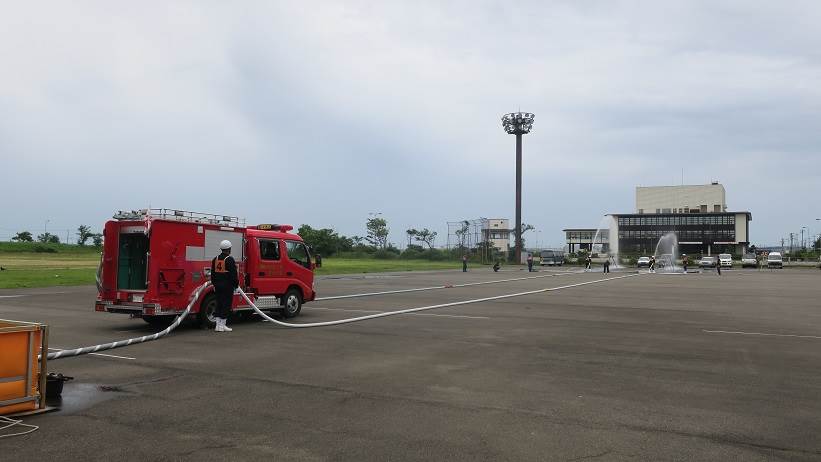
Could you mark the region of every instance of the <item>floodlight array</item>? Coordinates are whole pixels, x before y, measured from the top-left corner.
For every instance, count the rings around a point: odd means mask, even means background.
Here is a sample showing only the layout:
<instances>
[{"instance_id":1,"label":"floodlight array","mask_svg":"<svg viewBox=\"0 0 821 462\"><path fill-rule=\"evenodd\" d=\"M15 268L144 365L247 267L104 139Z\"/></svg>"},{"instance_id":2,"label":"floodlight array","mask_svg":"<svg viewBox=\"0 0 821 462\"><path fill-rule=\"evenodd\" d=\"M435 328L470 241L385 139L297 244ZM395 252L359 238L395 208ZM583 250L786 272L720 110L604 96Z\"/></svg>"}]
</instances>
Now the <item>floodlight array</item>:
<instances>
[{"instance_id":1,"label":"floodlight array","mask_svg":"<svg viewBox=\"0 0 821 462\"><path fill-rule=\"evenodd\" d=\"M535 114L529 113L518 112L516 113L509 113L502 116L502 126L508 134L526 134L530 132L535 118Z\"/></svg>"}]
</instances>

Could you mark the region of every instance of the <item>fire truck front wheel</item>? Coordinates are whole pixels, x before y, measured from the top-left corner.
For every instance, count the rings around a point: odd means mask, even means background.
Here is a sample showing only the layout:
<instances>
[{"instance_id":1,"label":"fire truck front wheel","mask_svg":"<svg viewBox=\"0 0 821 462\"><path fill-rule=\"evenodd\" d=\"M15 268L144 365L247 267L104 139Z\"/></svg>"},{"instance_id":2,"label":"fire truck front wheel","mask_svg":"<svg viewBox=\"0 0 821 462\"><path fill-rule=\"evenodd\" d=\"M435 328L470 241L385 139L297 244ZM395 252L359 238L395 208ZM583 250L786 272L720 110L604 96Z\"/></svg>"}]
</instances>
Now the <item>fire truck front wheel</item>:
<instances>
[{"instance_id":1,"label":"fire truck front wheel","mask_svg":"<svg viewBox=\"0 0 821 462\"><path fill-rule=\"evenodd\" d=\"M295 317L300 313L303 301L301 291L291 287L282 298L283 307L282 310L284 318L291 318Z\"/></svg>"},{"instance_id":2,"label":"fire truck front wheel","mask_svg":"<svg viewBox=\"0 0 821 462\"><path fill-rule=\"evenodd\" d=\"M216 295L210 294L205 297L197 314L197 320L200 326L205 329L213 329L216 325L216 320L215 313L217 305Z\"/></svg>"}]
</instances>

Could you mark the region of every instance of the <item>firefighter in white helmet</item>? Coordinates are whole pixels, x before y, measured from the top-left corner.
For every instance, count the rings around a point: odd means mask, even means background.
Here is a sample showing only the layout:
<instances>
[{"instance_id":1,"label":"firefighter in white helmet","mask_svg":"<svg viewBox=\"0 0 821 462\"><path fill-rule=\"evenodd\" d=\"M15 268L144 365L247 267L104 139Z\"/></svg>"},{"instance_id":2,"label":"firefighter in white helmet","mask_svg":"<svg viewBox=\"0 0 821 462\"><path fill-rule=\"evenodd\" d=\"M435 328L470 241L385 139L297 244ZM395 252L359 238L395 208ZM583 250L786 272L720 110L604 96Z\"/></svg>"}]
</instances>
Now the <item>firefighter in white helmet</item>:
<instances>
[{"instance_id":1,"label":"firefighter in white helmet","mask_svg":"<svg viewBox=\"0 0 821 462\"><path fill-rule=\"evenodd\" d=\"M214 285L217 305L215 313L216 321L215 332L229 332L233 330L226 326L227 319L231 311L234 291L239 285L236 263L233 257L230 256L232 244L227 240L223 240L220 244L221 253L212 260L211 269L211 281Z\"/></svg>"}]
</instances>

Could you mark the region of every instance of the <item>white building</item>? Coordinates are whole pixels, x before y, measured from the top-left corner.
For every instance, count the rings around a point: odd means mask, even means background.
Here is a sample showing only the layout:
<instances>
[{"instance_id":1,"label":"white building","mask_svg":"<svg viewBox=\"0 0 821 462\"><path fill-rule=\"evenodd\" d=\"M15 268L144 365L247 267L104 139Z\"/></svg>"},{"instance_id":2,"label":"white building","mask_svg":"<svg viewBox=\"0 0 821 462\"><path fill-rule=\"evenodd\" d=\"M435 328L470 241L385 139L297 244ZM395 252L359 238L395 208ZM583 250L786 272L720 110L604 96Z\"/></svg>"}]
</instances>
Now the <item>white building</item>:
<instances>
[{"instance_id":1,"label":"white building","mask_svg":"<svg viewBox=\"0 0 821 462\"><path fill-rule=\"evenodd\" d=\"M725 188L720 184L716 182L708 185L695 185L636 187L636 214L667 213L718 213L727 211Z\"/></svg>"},{"instance_id":2,"label":"white building","mask_svg":"<svg viewBox=\"0 0 821 462\"><path fill-rule=\"evenodd\" d=\"M511 231L508 219L485 219L482 223L482 232L484 241L492 243L493 246L502 251L507 251L510 245L510 239Z\"/></svg>"}]
</instances>

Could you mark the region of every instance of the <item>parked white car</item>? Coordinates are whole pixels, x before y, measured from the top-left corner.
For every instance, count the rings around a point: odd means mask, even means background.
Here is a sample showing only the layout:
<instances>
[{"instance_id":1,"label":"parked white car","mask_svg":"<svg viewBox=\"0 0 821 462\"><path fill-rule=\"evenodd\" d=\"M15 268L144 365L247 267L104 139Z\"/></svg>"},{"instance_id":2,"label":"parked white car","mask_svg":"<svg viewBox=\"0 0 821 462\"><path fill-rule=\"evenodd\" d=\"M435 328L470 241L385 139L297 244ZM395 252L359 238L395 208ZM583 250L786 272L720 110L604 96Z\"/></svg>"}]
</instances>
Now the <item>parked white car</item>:
<instances>
[{"instance_id":1,"label":"parked white car","mask_svg":"<svg viewBox=\"0 0 821 462\"><path fill-rule=\"evenodd\" d=\"M640 268L645 267L649 267L650 265L650 258L646 256L643 256L638 258L637 263L637 267Z\"/></svg>"},{"instance_id":2,"label":"parked white car","mask_svg":"<svg viewBox=\"0 0 821 462\"><path fill-rule=\"evenodd\" d=\"M783 261L782 256L780 252L769 252L767 259L767 264L768 268L783 268Z\"/></svg>"},{"instance_id":3,"label":"parked white car","mask_svg":"<svg viewBox=\"0 0 821 462\"><path fill-rule=\"evenodd\" d=\"M742 268L756 268L757 266L757 262L755 254L750 253L742 255L742 259L741 262Z\"/></svg>"},{"instance_id":4,"label":"parked white car","mask_svg":"<svg viewBox=\"0 0 821 462\"><path fill-rule=\"evenodd\" d=\"M719 254L719 263L722 268L732 268L733 266L732 255L730 254Z\"/></svg>"}]
</instances>

